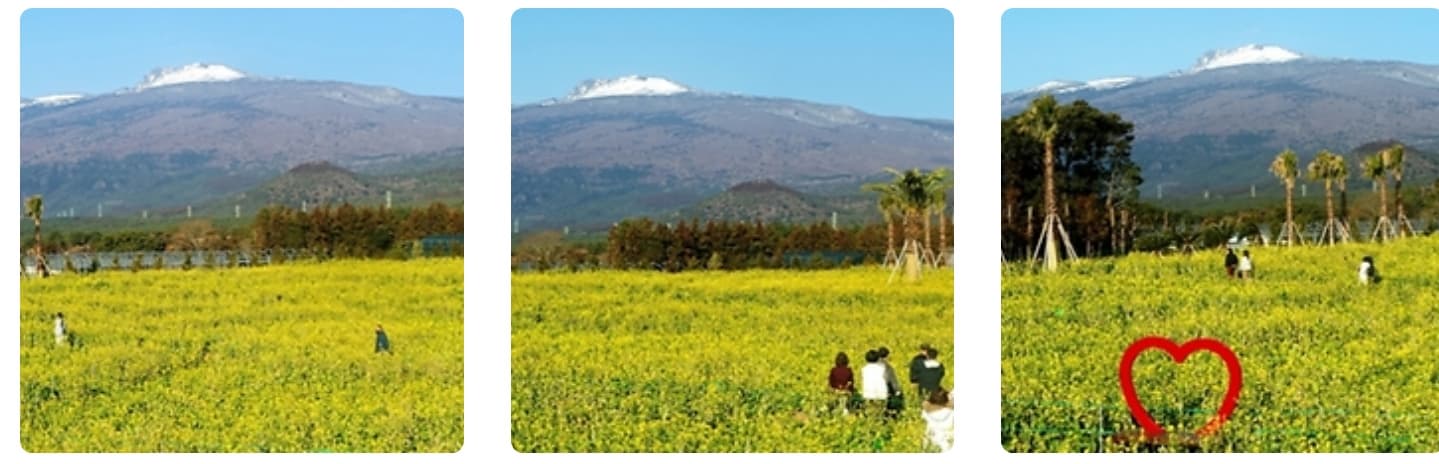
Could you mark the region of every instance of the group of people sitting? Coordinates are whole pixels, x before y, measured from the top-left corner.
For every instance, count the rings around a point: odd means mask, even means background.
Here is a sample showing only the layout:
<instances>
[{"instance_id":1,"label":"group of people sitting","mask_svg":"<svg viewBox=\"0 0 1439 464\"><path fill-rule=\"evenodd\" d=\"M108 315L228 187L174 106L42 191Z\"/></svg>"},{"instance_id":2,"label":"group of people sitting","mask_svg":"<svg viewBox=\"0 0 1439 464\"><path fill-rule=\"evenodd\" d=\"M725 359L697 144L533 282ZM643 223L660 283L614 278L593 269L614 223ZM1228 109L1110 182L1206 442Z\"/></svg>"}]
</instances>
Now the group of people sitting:
<instances>
[{"instance_id":1,"label":"group of people sitting","mask_svg":"<svg viewBox=\"0 0 1439 464\"><path fill-rule=\"evenodd\" d=\"M886 346L865 352L865 365L861 368L858 388L847 354L843 352L837 354L834 365L830 371L828 385L835 397L836 409L847 415L852 408L883 412L886 418L898 418L905 408L904 392L893 367L888 361L890 351ZM945 373L945 368L938 358L938 350L924 343L910 363L909 376L910 383L918 398L922 399L920 414L927 424L926 441L928 446L944 451L953 446L953 395L940 385Z\"/></svg>"},{"instance_id":2,"label":"group of people sitting","mask_svg":"<svg viewBox=\"0 0 1439 464\"><path fill-rule=\"evenodd\" d=\"M1248 250L1244 250L1241 257L1236 255L1233 247L1227 249L1225 260L1225 267L1229 278L1254 279L1254 265ZM1372 257L1364 255L1358 269L1358 279L1360 284L1365 285L1378 283L1380 278Z\"/></svg>"}]
</instances>

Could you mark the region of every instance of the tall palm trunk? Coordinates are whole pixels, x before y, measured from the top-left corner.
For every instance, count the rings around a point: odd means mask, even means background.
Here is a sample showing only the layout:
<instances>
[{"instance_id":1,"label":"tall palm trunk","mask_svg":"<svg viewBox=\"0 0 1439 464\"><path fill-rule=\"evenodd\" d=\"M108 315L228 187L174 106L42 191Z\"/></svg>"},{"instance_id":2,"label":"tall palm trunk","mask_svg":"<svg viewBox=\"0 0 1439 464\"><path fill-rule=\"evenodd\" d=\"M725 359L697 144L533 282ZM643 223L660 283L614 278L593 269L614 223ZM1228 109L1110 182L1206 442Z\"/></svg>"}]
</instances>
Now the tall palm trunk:
<instances>
[{"instance_id":1,"label":"tall palm trunk","mask_svg":"<svg viewBox=\"0 0 1439 464\"><path fill-rule=\"evenodd\" d=\"M931 239L931 234L930 230L931 222L931 216L933 212L932 208L927 208L925 211L923 223L923 230L925 249L928 252L933 253L933 243Z\"/></svg>"},{"instance_id":2,"label":"tall palm trunk","mask_svg":"<svg viewBox=\"0 0 1439 464\"><path fill-rule=\"evenodd\" d=\"M41 230L41 220L39 216L32 217L34 224L34 245L33 250L35 257L36 267L43 277L48 277L49 273L43 250Z\"/></svg>"},{"instance_id":3,"label":"tall palm trunk","mask_svg":"<svg viewBox=\"0 0 1439 464\"><path fill-rule=\"evenodd\" d=\"M1051 271L1056 270L1058 265L1057 228L1053 221L1058 218L1058 210L1054 179L1055 162L1054 157L1054 144L1052 138L1045 138L1044 143L1045 154L1044 159L1044 172L1045 206L1046 215L1041 236L1045 237L1045 268Z\"/></svg>"},{"instance_id":4,"label":"tall palm trunk","mask_svg":"<svg viewBox=\"0 0 1439 464\"><path fill-rule=\"evenodd\" d=\"M1333 180L1326 178L1324 182L1325 188L1325 195L1327 220L1326 229L1335 224L1335 214L1333 201L1332 186ZM1331 244L1335 241L1335 236L1340 231L1334 230L1329 233L1328 239Z\"/></svg>"},{"instance_id":5,"label":"tall palm trunk","mask_svg":"<svg viewBox=\"0 0 1439 464\"><path fill-rule=\"evenodd\" d=\"M904 238L907 246L905 252L903 267L906 280L912 282L917 282L920 278L920 262L919 241L921 214L916 210L905 215L905 229Z\"/></svg>"},{"instance_id":6,"label":"tall palm trunk","mask_svg":"<svg viewBox=\"0 0 1439 464\"><path fill-rule=\"evenodd\" d=\"M1387 209L1387 179L1382 179L1378 181L1380 198L1380 218L1388 218Z\"/></svg>"},{"instance_id":7,"label":"tall palm trunk","mask_svg":"<svg viewBox=\"0 0 1439 464\"><path fill-rule=\"evenodd\" d=\"M1297 227L1294 223L1293 218L1293 202L1292 202L1294 182L1292 179L1286 179L1285 185L1286 189L1286 215L1285 234L1287 237L1286 245L1292 245L1296 238L1295 234Z\"/></svg>"},{"instance_id":8,"label":"tall palm trunk","mask_svg":"<svg viewBox=\"0 0 1439 464\"><path fill-rule=\"evenodd\" d=\"M939 215L939 230L940 240L939 257L943 263L950 245L950 243L947 238L948 237L946 229L948 224L947 217L948 213L942 208Z\"/></svg>"},{"instance_id":9,"label":"tall palm trunk","mask_svg":"<svg viewBox=\"0 0 1439 464\"><path fill-rule=\"evenodd\" d=\"M1397 171L1394 173L1395 183L1395 192L1396 214L1397 218L1405 218L1404 210L1404 206L1402 198L1402 172ZM1403 233L1403 228L1401 227L1399 232Z\"/></svg>"},{"instance_id":10,"label":"tall palm trunk","mask_svg":"<svg viewBox=\"0 0 1439 464\"><path fill-rule=\"evenodd\" d=\"M1339 210L1340 222L1347 227L1349 223L1349 218L1347 206L1347 180L1338 182L1339 194L1340 201Z\"/></svg>"}]
</instances>

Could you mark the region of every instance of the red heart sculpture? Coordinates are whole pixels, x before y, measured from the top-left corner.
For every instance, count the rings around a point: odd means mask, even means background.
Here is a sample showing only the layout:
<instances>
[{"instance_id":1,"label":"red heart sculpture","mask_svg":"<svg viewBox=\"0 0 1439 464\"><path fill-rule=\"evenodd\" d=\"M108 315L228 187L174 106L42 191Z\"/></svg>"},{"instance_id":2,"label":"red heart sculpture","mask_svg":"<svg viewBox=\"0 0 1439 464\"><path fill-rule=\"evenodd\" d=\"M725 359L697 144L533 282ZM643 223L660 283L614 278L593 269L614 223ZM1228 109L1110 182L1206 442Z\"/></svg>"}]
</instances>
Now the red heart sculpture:
<instances>
[{"instance_id":1,"label":"red heart sculpture","mask_svg":"<svg viewBox=\"0 0 1439 464\"><path fill-rule=\"evenodd\" d=\"M1178 363L1183 363L1189 355L1196 351L1210 351L1219 356L1226 365L1228 373L1228 387L1220 406L1215 416L1195 433L1204 436L1217 431L1230 416L1236 406L1242 383L1241 368L1236 355L1224 344L1218 340L1206 338L1194 339L1181 346L1166 338L1152 336L1138 339L1125 350L1119 366L1119 379L1124 398L1132 414L1142 427L1146 436L1157 437L1164 435L1164 429L1153 420L1140 401L1133 385L1132 372L1133 364L1141 352L1150 349L1160 349L1166 352Z\"/></svg>"}]
</instances>

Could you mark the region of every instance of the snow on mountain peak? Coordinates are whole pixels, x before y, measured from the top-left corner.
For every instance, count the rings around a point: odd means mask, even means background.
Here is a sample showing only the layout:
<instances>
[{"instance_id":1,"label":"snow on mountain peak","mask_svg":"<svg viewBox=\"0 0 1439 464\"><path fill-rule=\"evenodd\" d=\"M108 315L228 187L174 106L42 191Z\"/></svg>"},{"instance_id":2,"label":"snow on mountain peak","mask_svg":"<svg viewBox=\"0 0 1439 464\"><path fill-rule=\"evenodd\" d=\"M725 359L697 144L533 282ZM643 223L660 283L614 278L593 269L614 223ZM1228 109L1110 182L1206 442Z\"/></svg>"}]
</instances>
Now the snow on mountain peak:
<instances>
[{"instance_id":1,"label":"snow on mountain peak","mask_svg":"<svg viewBox=\"0 0 1439 464\"><path fill-rule=\"evenodd\" d=\"M1071 81L1067 81L1051 80L1030 89L1030 92L1047 92L1045 91L1056 92L1084 85L1082 83Z\"/></svg>"},{"instance_id":2,"label":"snow on mountain peak","mask_svg":"<svg viewBox=\"0 0 1439 464\"><path fill-rule=\"evenodd\" d=\"M1109 77L1082 82L1057 80L1046 82L1024 92L1027 93L1041 93L1060 94L1084 90L1102 90L1122 87L1138 81L1136 77Z\"/></svg>"},{"instance_id":3,"label":"snow on mountain peak","mask_svg":"<svg viewBox=\"0 0 1439 464\"><path fill-rule=\"evenodd\" d=\"M1123 77L1114 77L1092 80L1085 83L1086 88L1098 90L1116 88L1125 86L1135 82L1138 78L1125 76Z\"/></svg>"},{"instance_id":4,"label":"snow on mountain peak","mask_svg":"<svg viewBox=\"0 0 1439 464\"><path fill-rule=\"evenodd\" d=\"M692 91L688 87L664 78L634 75L610 79L593 79L583 82L574 89L566 99L571 101L584 99L617 96L672 95Z\"/></svg>"},{"instance_id":5,"label":"snow on mountain peak","mask_svg":"<svg viewBox=\"0 0 1439 464\"><path fill-rule=\"evenodd\" d=\"M84 98L85 94L57 94L38 97L28 100L22 99L20 106L21 109L33 106L60 106L72 103Z\"/></svg>"},{"instance_id":6,"label":"snow on mountain peak","mask_svg":"<svg viewBox=\"0 0 1439 464\"><path fill-rule=\"evenodd\" d=\"M1297 53L1277 46L1248 44L1234 49L1210 51L1202 56L1191 70L1195 72L1226 67L1250 64L1279 63L1300 59L1304 56Z\"/></svg>"},{"instance_id":7,"label":"snow on mountain peak","mask_svg":"<svg viewBox=\"0 0 1439 464\"><path fill-rule=\"evenodd\" d=\"M197 82L218 82L229 81L249 77L244 73L224 65L218 64L194 63L178 67L157 69L147 74L142 82L135 87L136 91L170 85Z\"/></svg>"}]
</instances>

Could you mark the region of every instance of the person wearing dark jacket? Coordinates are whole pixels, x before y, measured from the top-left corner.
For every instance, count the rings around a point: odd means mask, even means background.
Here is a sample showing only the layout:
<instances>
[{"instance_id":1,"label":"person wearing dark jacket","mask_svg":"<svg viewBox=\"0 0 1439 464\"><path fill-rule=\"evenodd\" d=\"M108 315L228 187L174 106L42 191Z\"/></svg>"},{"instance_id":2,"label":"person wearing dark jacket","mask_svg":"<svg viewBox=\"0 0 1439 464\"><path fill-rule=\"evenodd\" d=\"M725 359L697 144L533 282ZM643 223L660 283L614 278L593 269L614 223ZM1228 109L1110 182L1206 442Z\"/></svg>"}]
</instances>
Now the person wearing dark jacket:
<instances>
[{"instance_id":1,"label":"person wearing dark jacket","mask_svg":"<svg viewBox=\"0 0 1439 464\"><path fill-rule=\"evenodd\" d=\"M1228 275L1231 279L1235 277L1235 273L1239 263L1239 258L1234 252L1234 248L1229 248L1225 257L1224 264Z\"/></svg>"},{"instance_id":2,"label":"person wearing dark jacket","mask_svg":"<svg viewBox=\"0 0 1439 464\"><path fill-rule=\"evenodd\" d=\"M920 372L924 369L924 365L927 358L927 352L931 346L927 344L921 344L916 355L911 361L909 367L909 381L919 393L919 378ZM916 398L925 398L922 394Z\"/></svg>"},{"instance_id":3,"label":"person wearing dark jacket","mask_svg":"<svg viewBox=\"0 0 1439 464\"><path fill-rule=\"evenodd\" d=\"M386 334L381 326L377 324L375 332L376 336L375 347L375 353L380 353L393 354L390 347L390 343Z\"/></svg>"},{"instance_id":4,"label":"person wearing dark jacket","mask_svg":"<svg viewBox=\"0 0 1439 464\"><path fill-rule=\"evenodd\" d=\"M931 347L926 350L926 357L922 364L922 368L918 373L918 381L917 383L921 398L925 398L932 392L940 390L940 384L945 374L945 369L938 359L938 351Z\"/></svg>"},{"instance_id":5,"label":"person wearing dark jacket","mask_svg":"<svg viewBox=\"0 0 1439 464\"><path fill-rule=\"evenodd\" d=\"M843 352L839 352L835 359L835 363L830 371L828 383L839 409L848 414L851 403L855 401L857 394L853 370L849 366L849 357Z\"/></svg>"},{"instance_id":6,"label":"person wearing dark jacket","mask_svg":"<svg viewBox=\"0 0 1439 464\"><path fill-rule=\"evenodd\" d=\"M882 346L876 351L880 358L880 362L884 367L885 371L885 375L884 379L888 389L889 397L887 404L886 416L891 418L898 417L899 412L903 410L904 398L901 384L900 384L895 370L889 362L888 359L890 352L888 348Z\"/></svg>"},{"instance_id":7,"label":"person wearing dark jacket","mask_svg":"<svg viewBox=\"0 0 1439 464\"><path fill-rule=\"evenodd\" d=\"M835 363L829 374L829 387L837 392L842 391L848 393L853 393L856 391L853 371L849 366L849 359L845 352L839 352L835 359Z\"/></svg>"}]
</instances>

